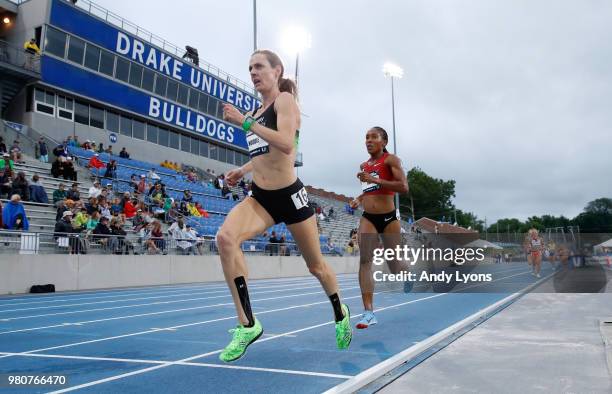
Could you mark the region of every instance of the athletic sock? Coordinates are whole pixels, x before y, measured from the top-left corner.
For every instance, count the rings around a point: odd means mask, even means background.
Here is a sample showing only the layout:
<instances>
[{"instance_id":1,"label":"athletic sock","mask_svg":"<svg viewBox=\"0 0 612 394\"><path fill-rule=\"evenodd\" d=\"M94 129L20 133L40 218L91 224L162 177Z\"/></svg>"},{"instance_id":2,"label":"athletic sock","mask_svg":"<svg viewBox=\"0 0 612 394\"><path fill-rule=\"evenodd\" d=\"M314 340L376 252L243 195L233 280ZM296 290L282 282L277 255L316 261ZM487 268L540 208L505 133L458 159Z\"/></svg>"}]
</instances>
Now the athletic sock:
<instances>
[{"instance_id":1,"label":"athletic sock","mask_svg":"<svg viewBox=\"0 0 612 394\"><path fill-rule=\"evenodd\" d=\"M329 296L330 301L331 301L334 312L336 322L342 321L344 318L341 305L340 300L336 292L333 295Z\"/></svg>"},{"instance_id":2,"label":"athletic sock","mask_svg":"<svg viewBox=\"0 0 612 394\"><path fill-rule=\"evenodd\" d=\"M236 286L242 308L248 320L248 324L244 327L252 327L255 323L252 312L247 286L244 276L241 276L234 279L234 282Z\"/></svg>"}]
</instances>

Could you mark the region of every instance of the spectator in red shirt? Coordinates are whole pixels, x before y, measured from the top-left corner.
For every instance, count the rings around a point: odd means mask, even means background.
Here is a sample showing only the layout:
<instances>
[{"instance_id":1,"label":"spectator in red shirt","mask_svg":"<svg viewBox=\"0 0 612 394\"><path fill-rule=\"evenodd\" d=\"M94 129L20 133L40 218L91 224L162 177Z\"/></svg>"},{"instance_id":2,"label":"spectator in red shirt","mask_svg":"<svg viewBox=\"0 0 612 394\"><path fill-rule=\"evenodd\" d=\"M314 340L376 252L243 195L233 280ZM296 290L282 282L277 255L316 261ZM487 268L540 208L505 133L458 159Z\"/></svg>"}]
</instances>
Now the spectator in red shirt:
<instances>
[{"instance_id":1,"label":"spectator in red shirt","mask_svg":"<svg viewBox=\"0 0 612 394\"><path fill-rule=\"evenodd\" d=\"M123 212L126 218L132 218L136 215L137 209L134 204L131 200L129 200L125 202Z\"/></svg>"}]
</instances>

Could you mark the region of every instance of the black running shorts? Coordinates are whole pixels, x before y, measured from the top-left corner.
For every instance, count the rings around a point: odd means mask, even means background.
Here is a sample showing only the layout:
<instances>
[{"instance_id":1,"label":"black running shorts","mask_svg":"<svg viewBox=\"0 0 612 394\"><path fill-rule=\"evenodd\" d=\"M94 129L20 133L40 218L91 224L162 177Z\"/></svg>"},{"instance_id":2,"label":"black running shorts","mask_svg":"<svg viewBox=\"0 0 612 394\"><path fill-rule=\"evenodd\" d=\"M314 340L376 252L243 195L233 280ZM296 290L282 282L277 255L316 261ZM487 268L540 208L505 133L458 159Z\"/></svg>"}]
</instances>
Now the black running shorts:
<instances>
[{"instance_id":1,"label":"black running shorts","mask_svg":"<svg viewBox=\"0 0 612 394\"><path fill-rule=\"evenodd\" d=\"M283 222L288 225L298 223L310 218L314 214L314 210L309 204L307 192L299 178L291 185L282 189L272 190L265 190L260 188L254 183L252 183L252 196L270 215L274 219L275 224Z\"/></svg>"}]
</instances>

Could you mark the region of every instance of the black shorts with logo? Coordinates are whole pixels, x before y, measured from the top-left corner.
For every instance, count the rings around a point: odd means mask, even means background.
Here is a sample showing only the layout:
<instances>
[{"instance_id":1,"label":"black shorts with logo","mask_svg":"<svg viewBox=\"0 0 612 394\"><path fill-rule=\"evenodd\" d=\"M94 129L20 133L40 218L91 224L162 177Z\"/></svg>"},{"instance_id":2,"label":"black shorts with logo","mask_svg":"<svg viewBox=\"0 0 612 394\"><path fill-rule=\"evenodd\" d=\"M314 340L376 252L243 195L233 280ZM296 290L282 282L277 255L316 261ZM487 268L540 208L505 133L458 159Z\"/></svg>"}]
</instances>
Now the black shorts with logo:
<instances>
[{"instance_id":1,"label":"black shorts with logo","mask_svg":"<svg viewBox=\"0 0 612 394\"><path fill-rule=\"evenodd\" d=\"M265 190L260 188L253 182L251 188L252 196L271 216L276 224L283 222L288 225L301 222L311 217L314 213L314 209L309 205L307 192L299 178L291 185L282 189L272 190Z\"/></svg>"},{"instance_id":2,"label":"black shorts with logo","mask_svg":"<svg viewBox=\"0 0 612 394\"><path fill-rule=\"evenodd\" d=\"M374 214L366 212L363 213L362 217L366 219L372 223L375 227L378 233L383 233L387 225L392 222L399 219L397 219L396 210L387 213L381 214Z\"/></svg>"}]
</instances>

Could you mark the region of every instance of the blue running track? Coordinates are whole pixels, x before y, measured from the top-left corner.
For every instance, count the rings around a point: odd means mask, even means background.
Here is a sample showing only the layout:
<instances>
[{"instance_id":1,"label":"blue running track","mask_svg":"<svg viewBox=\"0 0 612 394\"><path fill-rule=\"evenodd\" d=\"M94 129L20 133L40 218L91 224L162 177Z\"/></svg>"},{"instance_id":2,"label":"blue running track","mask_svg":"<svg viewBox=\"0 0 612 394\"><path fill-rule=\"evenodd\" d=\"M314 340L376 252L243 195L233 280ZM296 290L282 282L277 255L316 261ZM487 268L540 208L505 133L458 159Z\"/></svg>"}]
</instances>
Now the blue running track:
<instances>
[{"instance_id":1,"label":"blue running track","mask_svg":"<svg viewBox=\"0 0 612 394\"><path fill-rule=\"evenodd\" d=\"M16 388L0 386L0 392L56 392L75 391L103 393L148 392L266 392L319 393L338 384L505 297L508 293L405 293L382 290L375 298L379 324L366 330L356 330L349 351L336 350L331 304L314 277L253 280L249 284L253 308L264 328L264 336L250 347L245 357L232 364L224 364L218 360L218 354L231 338L228 330L237 323L231 297L224 283L195 284L63 293L44 295L0 297L0 374L21 375L66 375L69 383L65 386ZM362 312L361 297L356 275L339 275L341 296L351 309L353 326ZM535 282L526 264L502 264L495 266L496 277L528 285Z\"/></svg>"}]
</instances>

